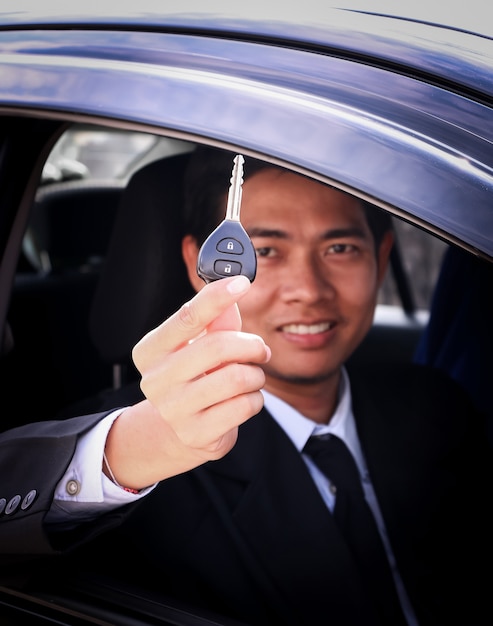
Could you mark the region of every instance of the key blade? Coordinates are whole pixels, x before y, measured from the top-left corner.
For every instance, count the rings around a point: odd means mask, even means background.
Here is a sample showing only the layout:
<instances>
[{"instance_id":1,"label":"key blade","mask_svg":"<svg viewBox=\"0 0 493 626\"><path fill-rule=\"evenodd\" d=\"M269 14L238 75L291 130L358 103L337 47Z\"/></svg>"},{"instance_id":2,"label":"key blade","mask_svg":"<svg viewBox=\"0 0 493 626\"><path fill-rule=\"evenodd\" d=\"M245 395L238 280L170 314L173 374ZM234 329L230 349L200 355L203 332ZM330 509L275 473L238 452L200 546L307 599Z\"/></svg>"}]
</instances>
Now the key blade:
<instances>
[{"instance_id":1,"label":"key blade","mask_svg":"<svg viewBox=\"0 0 493 626\"><path fill-rule=\"evenodd\" d=\"M228 193L228 197L226 213L226 219L239 221L240 217L241 200L242 196L243 172L244 157L240 154L237 154L233 160L234 164L232 169L231 184Z\"/></svg>"}]
</instances>

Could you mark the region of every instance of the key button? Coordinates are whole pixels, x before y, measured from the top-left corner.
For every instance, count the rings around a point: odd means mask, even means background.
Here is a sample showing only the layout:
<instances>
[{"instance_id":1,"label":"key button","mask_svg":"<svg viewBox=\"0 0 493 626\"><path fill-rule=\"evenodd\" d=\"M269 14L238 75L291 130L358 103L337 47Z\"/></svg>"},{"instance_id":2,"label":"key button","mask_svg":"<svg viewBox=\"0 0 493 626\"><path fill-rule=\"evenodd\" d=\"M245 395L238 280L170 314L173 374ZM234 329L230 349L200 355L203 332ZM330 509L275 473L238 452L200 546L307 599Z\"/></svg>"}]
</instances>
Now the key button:
<instances>
[{"instance_id":1,"label":"key button","mask_svg":"<svg viewBox=\"0 0 493 626\"><path fill-rule=\"evenodd\" d=\"M230 276L237 275L241 273L242 266L240 262L221 260L217 260L214 265L214 271L218 274L225 277Z\"/></svg>"},{"instance_id":2,"label":"key button","mask_svg":"<svg viewBox=\"0 0 493 626\"><path fill-rule=\"evenodd\" d=\"M217 246L217 250L220 252L241 255L244 251L243 245L237 240L233 238L224 238L218 242Z\"/></svg>"}]
</instances>

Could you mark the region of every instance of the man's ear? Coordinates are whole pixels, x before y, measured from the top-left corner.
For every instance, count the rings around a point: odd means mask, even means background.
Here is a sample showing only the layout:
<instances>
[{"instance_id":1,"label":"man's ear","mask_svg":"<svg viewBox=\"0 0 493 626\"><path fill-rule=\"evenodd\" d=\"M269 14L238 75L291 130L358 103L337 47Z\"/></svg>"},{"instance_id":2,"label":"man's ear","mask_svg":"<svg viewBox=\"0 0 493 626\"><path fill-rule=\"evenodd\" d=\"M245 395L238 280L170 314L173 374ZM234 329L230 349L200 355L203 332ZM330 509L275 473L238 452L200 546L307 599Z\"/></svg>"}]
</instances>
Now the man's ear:
<instances>
[{"instance_id":1,"label":"man's ear","mask_svg":"<svg viewBox=\"0 0 493 626\"><path fill-rule=\"evenodd\" d=\"M182 256L187 269L187 273L191 284L195 291L199 291L205 284L203 280L198 276L196 268L199 249L195 238L191 235L186 235L182 240Z\"/></svg>"},{"instance_id":2,"label":"man's ear","mask_svg":"<svg viewBox=\"0 0 493 626\"><path fill-rule=\"evenodd\" d=\"M385 277L388 265L390 254L394 241L394 233L390 230L384 234L378 250L377 260L378 262L378 284L381 285Z\"/></svg>"}]
</instances>

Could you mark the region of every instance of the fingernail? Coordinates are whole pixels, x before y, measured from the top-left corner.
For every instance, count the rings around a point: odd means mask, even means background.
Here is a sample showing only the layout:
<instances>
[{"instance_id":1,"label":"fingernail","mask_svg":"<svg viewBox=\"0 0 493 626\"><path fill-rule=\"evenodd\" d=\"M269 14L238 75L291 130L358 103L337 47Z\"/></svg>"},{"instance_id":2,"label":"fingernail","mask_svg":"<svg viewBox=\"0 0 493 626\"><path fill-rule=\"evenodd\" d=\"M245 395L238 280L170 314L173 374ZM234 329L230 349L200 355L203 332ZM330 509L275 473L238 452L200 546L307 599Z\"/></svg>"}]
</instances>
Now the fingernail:
<instances>
[{"instance_id":1,"label":"fingernail","mask_svg":"<svg viewBox=\"0 0 493 626\"><path fill-rule=\"evenodd\" d=\"M238 275L233 279L228 282L227 289L231 294L238 294L244 292L249 288L250 282L247 277L242 275Z\"/></svg>"}]
</instances>

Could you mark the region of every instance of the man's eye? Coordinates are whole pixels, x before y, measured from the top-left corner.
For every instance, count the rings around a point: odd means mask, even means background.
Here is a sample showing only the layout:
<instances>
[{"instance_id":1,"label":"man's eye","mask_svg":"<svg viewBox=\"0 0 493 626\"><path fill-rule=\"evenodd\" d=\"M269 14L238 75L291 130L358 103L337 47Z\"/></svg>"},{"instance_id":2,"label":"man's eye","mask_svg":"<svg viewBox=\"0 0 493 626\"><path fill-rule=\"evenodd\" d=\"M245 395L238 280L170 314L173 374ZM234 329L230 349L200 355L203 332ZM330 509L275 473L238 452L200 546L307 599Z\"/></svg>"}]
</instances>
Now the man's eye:
<instances>
[{"instance_id":1,"label":"man's eye","mask_svg":"<svg viewBox=\"0 0 493 626\"><path fill-rule=\"evenodd\" d=\"M331 254L341 254L352 251L356 248L351 244L342 243L338 243L336 244L332 244L328 249L328 253Z\"/></svg>"},{"instance_id":2,"label":"man's eye","mask_svg":"<svg viewBox=\"0 0 493 626\"><path fill-rule=\"evenodd\" d=\"M274 249L270 247L257 247L256 250L257 257L266 257L273 256L274 252Z\"/></svg>"}]
</instances>

